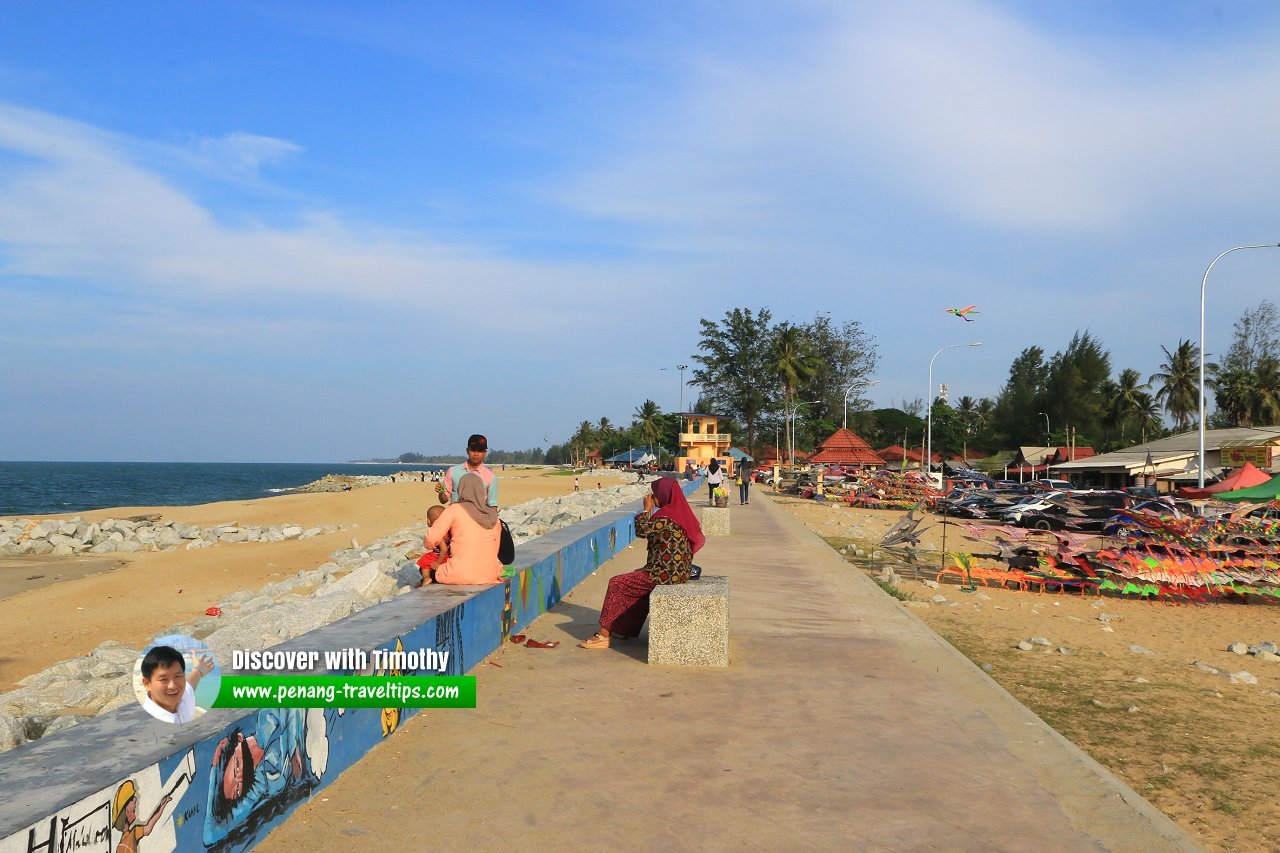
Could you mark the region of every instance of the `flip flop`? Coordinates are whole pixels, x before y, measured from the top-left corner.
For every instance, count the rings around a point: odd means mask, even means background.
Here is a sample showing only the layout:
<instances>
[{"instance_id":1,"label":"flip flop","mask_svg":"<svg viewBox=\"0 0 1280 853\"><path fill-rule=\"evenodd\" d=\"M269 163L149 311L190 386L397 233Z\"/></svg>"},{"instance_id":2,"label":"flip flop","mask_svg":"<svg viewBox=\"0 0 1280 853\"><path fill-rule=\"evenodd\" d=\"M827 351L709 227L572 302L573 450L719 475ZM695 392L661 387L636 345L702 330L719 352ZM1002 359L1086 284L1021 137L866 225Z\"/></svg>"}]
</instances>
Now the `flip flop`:
<instances>
[{"instance_id":1,"label":"flip flop","mask_svg":"<svg viewBox=\"0 0 1280 853\"><path fill-rule=\"evenodd\" d=\"M596 634L591 637L577 644L578 646L585 649L606 649L610 647L610 639L605 637L601 637Z\"/></svg>"},{"instance_id":2,"label":"flip flop","mask_svg":"<svg viewBox=\"0 0 1280 853\"><path fill-rule=\"evenodd\" d=\"M531 638L524 644L530 648L554 648L559 646L561 641L539 641Z\"/></svg>"},{"instance_id":3,"label":"flip flop","mask_svg":"<svg viewBox=\"0 0 1280 853\"><path fill-rule=\"evenodd\" d=\"M511 642L518 644L524 644L526 640L526 635L522 634L513 635L509 638Z\"/></svg>"}]
</instances>

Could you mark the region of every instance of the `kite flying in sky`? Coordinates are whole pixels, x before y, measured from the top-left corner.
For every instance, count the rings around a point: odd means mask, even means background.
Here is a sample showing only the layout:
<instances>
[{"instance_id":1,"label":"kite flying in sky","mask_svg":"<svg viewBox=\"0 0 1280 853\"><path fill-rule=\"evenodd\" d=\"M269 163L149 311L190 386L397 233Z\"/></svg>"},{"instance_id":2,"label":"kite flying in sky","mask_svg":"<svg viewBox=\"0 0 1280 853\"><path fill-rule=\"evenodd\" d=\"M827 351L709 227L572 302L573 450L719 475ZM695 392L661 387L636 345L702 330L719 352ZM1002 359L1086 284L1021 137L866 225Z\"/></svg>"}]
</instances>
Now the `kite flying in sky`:
<instances>
[{"instance_id":1,"label":"kite flying in sky","mask_svg":"<svg viewBox=\"0 0 1280 853\"><path fill-rule=\"evenodd\" d=\"M975 314L980 312L975 311L976 305L971 305L964 308L952 308L946 309L946 313L951 313L967 322L973 322L973 320L967 315L971 313Z\"/></svg>"}]
</instances>

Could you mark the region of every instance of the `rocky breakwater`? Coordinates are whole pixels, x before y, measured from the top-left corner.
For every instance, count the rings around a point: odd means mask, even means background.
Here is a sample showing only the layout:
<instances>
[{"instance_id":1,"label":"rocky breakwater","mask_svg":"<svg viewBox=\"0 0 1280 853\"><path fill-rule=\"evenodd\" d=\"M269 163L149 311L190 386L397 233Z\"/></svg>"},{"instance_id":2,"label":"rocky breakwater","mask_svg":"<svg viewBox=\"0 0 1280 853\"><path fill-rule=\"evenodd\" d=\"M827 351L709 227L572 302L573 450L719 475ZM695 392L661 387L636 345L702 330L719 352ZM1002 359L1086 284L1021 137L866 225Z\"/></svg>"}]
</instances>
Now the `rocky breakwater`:
<instances>
[{"instance_id":1,"label":"rocky breakwater","mask_svg":"<svg viewBox=\"0 0 1280 853\"><path fill-rule=\"evenodd\" d=\"M119 519L110 518L95 522L86 522L82 518L34 520L21 518L0 521L0 556L42 555L66 556L120 552L171 551L179 548L198 549L221 543L248 542L270 542L309 538L342 529L333 525L322 525L309 528L291 524L268 526L225 524L204 528L161 519L157 514Z\"/></svg>"},{"instance_id":2,"label":"rocky breakwater","mask_svg":"<svg viewBox=\"0 0 1280 853\"><path fill-rule=\"evenodd\" d=\"M346 491L371 486L402 482L430 482L439 472L413 471L399 471L388 475L345 475L329 474L315 481L297 488L292 491L309 493Z\"/></svg>"},{"instance_id":3,"label":"rocky breakwater","mask_svg":"<svg viewBox=\"0 0 1280 853\"><path fill-rule=\"evenodd\" d=\"M413 589L421 577L415 562L423 552L424 523L419 523L364 545L353 539L348 547L333 552L326 563L253 591L235 591L219 601L220 616L200 615L188 623L170 627L159 634L187 634L203 640L221 663L229 662L234 649L266 649ZM0 695L0 751L68 728L76 723L135 701L132 684L133 665L142 652L109 640L85 656L69 659L19 681L19 689ZM650 491L648 486L634 484L531 501L501 510L518 544L638 499Z\"/></svg>"}]
</instances>

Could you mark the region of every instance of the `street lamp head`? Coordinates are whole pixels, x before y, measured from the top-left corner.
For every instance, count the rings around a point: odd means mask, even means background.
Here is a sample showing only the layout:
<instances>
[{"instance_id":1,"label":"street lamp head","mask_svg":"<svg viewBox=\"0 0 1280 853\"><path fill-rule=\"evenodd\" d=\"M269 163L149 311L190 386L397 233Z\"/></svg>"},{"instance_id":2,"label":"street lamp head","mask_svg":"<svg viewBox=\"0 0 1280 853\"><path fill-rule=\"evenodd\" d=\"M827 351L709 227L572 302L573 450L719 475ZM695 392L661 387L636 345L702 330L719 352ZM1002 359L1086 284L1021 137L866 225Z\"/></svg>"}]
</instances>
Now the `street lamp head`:
<instances>
[{"instance_id":1,"label":"street lamp head","mask_svg":"<svg viewBox=\"0 0 1280 853\"><path fill-rule=\"evenodd\" d=\"M983 345L982 342L974 342L969 344L970 347L978 347Z\"/></svg>"}]
</instances>

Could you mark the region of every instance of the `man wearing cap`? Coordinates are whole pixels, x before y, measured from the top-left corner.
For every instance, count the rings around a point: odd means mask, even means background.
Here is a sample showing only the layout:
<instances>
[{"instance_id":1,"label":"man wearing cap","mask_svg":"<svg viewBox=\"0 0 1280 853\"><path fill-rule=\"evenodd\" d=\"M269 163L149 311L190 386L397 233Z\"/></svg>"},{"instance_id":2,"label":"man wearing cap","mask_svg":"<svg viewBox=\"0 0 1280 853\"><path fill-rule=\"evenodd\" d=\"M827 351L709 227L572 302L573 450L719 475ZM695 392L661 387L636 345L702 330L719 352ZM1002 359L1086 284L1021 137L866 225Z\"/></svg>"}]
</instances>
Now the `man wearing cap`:
<instances>
[{"instance_id":1,"label":"man wearing cap","mask_svg":"<svg viewBox=\"0 0 1280 853\"><path fill-rule=\"evenodd\" d=\"M447 470L441 483L437 485L440 502L447 503L458 499L458 482L465 473L475 473L480 477L487 490L488 506L499 507L497 478L493 471L483 464L488 450L486 437L479 434L472 434L467 443L467 462L452 466Z\"/></svg>"}]
</instances>

